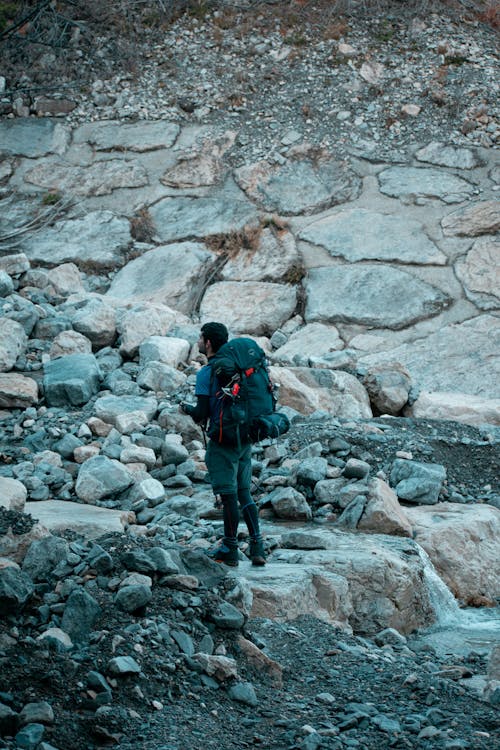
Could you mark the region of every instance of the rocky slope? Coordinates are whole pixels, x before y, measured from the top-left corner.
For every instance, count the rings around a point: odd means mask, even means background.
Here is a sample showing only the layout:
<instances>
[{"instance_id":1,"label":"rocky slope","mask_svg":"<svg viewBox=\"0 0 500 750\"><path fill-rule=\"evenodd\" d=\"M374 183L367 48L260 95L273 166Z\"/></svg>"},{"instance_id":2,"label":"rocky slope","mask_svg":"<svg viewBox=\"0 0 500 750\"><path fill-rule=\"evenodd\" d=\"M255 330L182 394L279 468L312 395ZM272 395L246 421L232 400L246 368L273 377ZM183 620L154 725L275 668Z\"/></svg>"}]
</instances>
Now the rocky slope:
<instances>
[{"instance_id":1,"label":"rocky slope","mask_svg":"<svg viewBox=\"0 0 500 750\"><path fill-rule=\"evenodd\" d=\"M0 201L0 662L4 678L0 695L0 747L40 750L109 746L162 750L209 747L330 748L490 748L498 743L499 668L494 629L475 646L457 652L444 634L431 645L420 634L450 606L455 636L464 620L456 601L494 612L499 597L498 380L498 285L495 280L498 249L497 81L493 18L483 9L406 13L392 7L373 17L341 15L328 4L192 5L190 14L165 19L165 3L116 6L60 3L1 40ZM200 318L226 318L234 332L255 335L266 349L293 429L282 440L255 447L253 480L270 558L264 570L253 570L245 557L247 538L241 529L239 569L231 572L208 562L203 552L221 533L220 515L206 481L202 434L177 406L190 393L201 359L195 347ZM49 29L59 29L63 47L45 46Z\"/></svg>"}]
</instances>

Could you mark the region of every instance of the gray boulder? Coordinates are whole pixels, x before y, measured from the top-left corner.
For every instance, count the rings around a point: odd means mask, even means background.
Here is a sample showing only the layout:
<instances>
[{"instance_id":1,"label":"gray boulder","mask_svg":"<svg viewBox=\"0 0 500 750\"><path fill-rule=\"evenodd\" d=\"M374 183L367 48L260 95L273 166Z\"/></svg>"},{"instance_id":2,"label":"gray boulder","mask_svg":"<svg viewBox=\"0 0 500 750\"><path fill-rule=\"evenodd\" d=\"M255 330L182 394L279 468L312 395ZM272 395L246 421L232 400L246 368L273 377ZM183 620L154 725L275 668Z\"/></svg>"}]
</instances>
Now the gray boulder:
<instances>
[{"instance_id":1,"label":"gray boulder","mask_svg":"<svg viewBox=\"0 0 500 750\"><path fill-rule=\"evenodd\" d=\"M423 319L433 316L445 307L449 301L447 296L440 290L418 279L411 274L394 267L380 264L355 264L335 267L320 267L311 269L305 285L307 301L305 315L307 322L320 321L351 323L395 329L399 329Z\"/></svg>"},{"instance_id":2,"label":"gray boulder","mask_svg":"<svg viewBox=\"0 0 500 750\"><path fill-rule=\"evenodd\" d=\"M27 344L27 336L23 327L19 322L2 316L0 327L0 372L6 372L12 369L19 355L25 352Z\"/></svg>"},{"instance_id":3,"label":"gray boulder","mask_svg":"<svg viewBox=\"0 0 500 750\"><path fill-rule=\"evenodd\" d=\"M128 488L134 482L133 477L129 472L119 461L102 456L94 456L83 463L80 468L76 482L75 489L77 495L83 502L92 503L117 494Z\"/></svg>"},{"instance_id":4,"label":"gray boulder","mask_svg":"<svg viewBox=\"0 0 500 750\"><path fill-rule=\"evenodd\" d=\"M442 465L430 463L423 463L401 459L396 459L393 464L390 477L391 486L395 489L398 498L413 503L431 505L437 503L446 475L446 469Z\"/></svg>"},{"instance_id":5,"label":"gray boulder","mask_svg":"<svg viewBox=\"0 0 500 750\"><path fill-rule=\"evenodd\" d=\"M66 603L61 623L61 627L71 638L74 643L80 643L86 641L93 628L95 621L101 612L101 608L95 599L83 589L77 588L70 595Z\"/></svg>"},{"instance_id":6,"label":"gray boulder","mask_svg":"<svg viewBox=\"0 0 500 750\"><path fill-rule=\"evenodd\" d=\"M30 598L34 591L34 586L30 577L16 566L10 565L0 569L0 610L4 613L18 612Z\"/></svg>"},{"instance_id":7,"label":"gray boulder","mask_svg":"<svg viewBox=\"0 0 500 750\"><path fill-rule=\"evenodd\" d=\"M32 542L24 559L22 567L23 571L35 582L44 581L48 579L53 571L61 561L66 561L69 551L69 547L66 541L59 537L49 535Z\"/></svg>"},{"instance_id":8,"label":"gray boulder","mask_svg":"<svg viewBox=\"0 0 500 750\"><path fill-rule=\"evenodd\" d=\"M93 354L81 354L77 353L57 358L45 363L43 383L45 398L49 406L79 406L88 402L99 390L101 379L101 371Z\"/></svg>"}]
</instances>

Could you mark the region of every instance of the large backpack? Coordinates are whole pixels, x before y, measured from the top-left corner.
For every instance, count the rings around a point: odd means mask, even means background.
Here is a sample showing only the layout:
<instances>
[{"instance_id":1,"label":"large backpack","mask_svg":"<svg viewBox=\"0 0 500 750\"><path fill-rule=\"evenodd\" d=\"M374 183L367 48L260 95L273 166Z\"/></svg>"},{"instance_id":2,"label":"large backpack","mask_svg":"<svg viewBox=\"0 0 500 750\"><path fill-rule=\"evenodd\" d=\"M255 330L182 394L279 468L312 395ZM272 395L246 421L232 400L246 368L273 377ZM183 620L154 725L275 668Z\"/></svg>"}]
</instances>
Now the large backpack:
<instances>
[{"instance_id":1,"label":"large backpack","mask_svg":"<svg viewBox=\"0 0 500 750\"><path fill-rule=\"evenodd\" d=\"M276 403L273 385L270 380L265 352L250 338L241 337L233 339L222 346L210 360L212 371L212 378L216 379L216 401L217 407L210 421L208 436L217 443L229 445L238 445L249 442L257 442L265 438L278 436L288 431L290 423L286 415L275 411Z\"/></svg>"}]
</instances>

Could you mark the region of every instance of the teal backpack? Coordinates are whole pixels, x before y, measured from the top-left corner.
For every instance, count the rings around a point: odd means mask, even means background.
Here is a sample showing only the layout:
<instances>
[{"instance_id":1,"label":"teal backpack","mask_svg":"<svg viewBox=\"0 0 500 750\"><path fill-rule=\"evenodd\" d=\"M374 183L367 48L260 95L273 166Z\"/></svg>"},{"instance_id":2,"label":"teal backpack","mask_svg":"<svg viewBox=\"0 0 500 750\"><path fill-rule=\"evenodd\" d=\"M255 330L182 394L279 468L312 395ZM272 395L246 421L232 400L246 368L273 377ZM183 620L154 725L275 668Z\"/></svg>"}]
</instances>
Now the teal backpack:
<instances>
[{"instance_id":1,"label":"teal backpack","mask_svg":"<svg viewBox=\"0 0 500 750\"><path fill-rule=\"evenodd\" d=\"M287 432L291 424L285 414L276 412L275 389L270 379L266 356L261 347L250 338L241 337L233 339L222 346L210 360L212 371L212 377L216 379L216 409L210 421L208 432L210 439L220 444L233 445L259 441L266 438L275 438Z\"/></svg>"}]
</instances>

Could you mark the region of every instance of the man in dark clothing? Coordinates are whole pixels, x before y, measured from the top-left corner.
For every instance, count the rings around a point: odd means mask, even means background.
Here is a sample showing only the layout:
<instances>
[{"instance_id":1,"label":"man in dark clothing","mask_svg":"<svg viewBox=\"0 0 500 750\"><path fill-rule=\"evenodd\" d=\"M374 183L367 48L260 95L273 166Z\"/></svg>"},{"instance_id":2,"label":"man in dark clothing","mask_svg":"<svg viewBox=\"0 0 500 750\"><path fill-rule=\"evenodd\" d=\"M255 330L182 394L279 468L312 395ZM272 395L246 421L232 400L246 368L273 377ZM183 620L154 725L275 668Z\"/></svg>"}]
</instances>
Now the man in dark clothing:
<instances>
[{"instance_id":1,"label":"man in dark clothing","mask_svg":"<svg viewBox=\"0 0 500 750\"><path fill-rule=\"evenodd\" d=\"M220 496L223 510L224 537L220 546L209 554L215 560L231 566L238 566L238 551L237 532L240 515L240 508L250 536L250 556L253 565L263 566L266 561L259 524L258 509L250 493L251 481L251 446L249 442L235 446L225 445L209 440L206 451L206 464L214 494ZM210 322L202 326L198 346L199 351L207 356L208 362L197 374L195 390L197 401L195 406L184 403L180 407L198 423L204 424L209 420L215 420L218 412L218 397L219 385L210 365L210 359L228 340L228 331L222 323Z\"/></svg>"}]
</instances>

